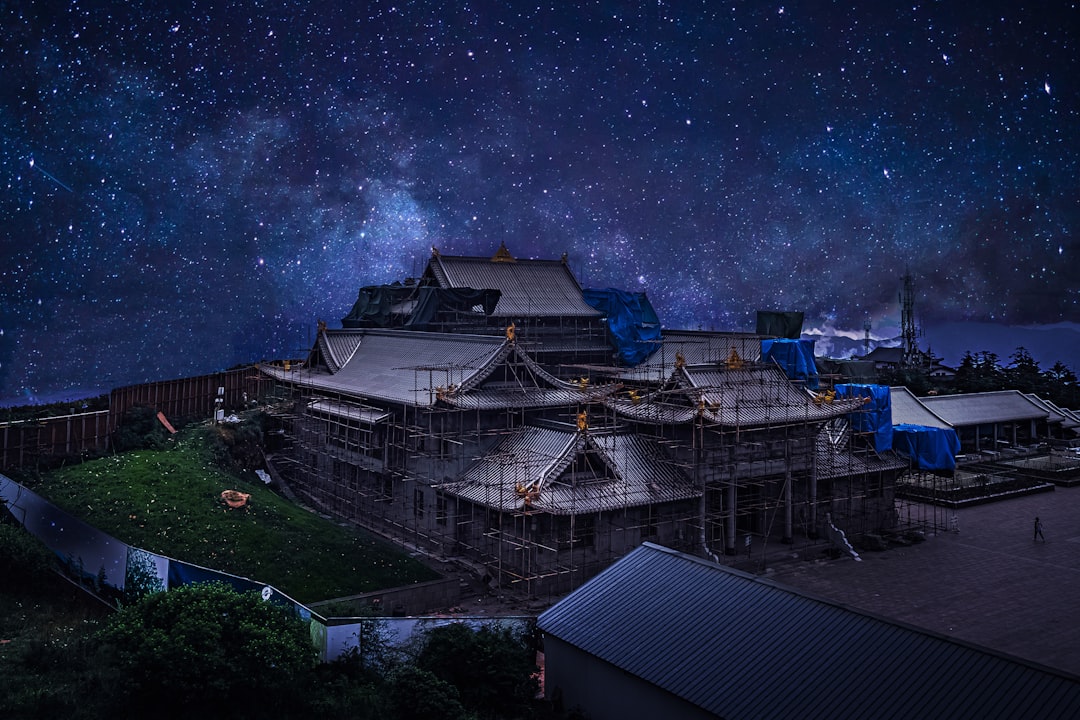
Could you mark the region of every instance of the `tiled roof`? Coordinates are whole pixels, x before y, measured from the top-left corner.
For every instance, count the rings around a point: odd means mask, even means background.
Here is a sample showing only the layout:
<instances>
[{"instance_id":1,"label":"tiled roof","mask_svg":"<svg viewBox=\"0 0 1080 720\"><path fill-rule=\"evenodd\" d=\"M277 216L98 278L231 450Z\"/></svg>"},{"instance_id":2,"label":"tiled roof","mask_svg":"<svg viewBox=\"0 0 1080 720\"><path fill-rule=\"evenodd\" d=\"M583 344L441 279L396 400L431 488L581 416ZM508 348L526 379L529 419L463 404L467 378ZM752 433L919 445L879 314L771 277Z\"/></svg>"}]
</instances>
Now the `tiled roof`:
<instances>
[{"instance_id":1,"label":"tiled roof","mask_svg":"<svg viewBox=\"0 0 1080 720\"><path fill-rule=\"evenodd\" d=\"M761 336L748 333L729 333L664 329L662 333L661 346L640 364L621 373L620 377L628 380L662 382L668 380L677 367L678 357L682 358L682 363L689 365L717 364L726 361L734 349L743 361L755 362L760 358L761 346Z\"/></svg>"},{"instance_id":2,"label":"tiled roof","mask_svg":"<svg viewBox=\"0 0 1080 720\"><path fill-rule=\"evenodd\" d=\"M689 388L699 392L704 403L707 417L718 423L733 427L746 427L776 425L789 423L822 421L858 410L863 406L862 398L836 399L831 402L816 403L811 394L804 389L795 386L778 366L771 364L763 364L734 369L719 368L715 366L686 366L681 370Z\"/></svg>"},{"instance_id":3,"label":"tiled roof","mask_svg":"<svg viewBox=\"0 0 1080 720\"><path fill-rule=\"evenodd\" d=\"M263 371L281 379L305 386L311 390L340 393L369 399L423 406L433 405L437 400L438 388L467 383L504 357L508 343L504 337L368 329L343 331L327 330L319 342L332 349L351 346L358 335L359 341L345 363L337 369L314 368L286 371L280 368L262 367Z\"/></svg>"},{"instance_id":4,"label":"tiled roof","mask_svg":"<svg viewBox=\"0 0 1080 720\"><path fill-rule=\"evenodd\" d=\"M925 405L904 386L890 387L892 421L894 425L906 424L917 425L927 427L948 428L953 427Z\"/></svg>"},{"instance_id":5,"label":"tiled roof","mask_svg":"<svg viewBox=\"0 0 1080 720\"><path fill-rule=\"evenodd\" d=\"M629 398L630 388L608 399L605 404L621 415L639 421L659 423L688 423L701 416L705 421L731 427L758 427L806 422L821 422L856 411L863 407L862 398L836 399L829 402L816 402L813 395L804 389L795 386L776 364L746 364L735 370L714 364L682 367L673 377L681 384L677 390L640 391L636 401Z\"/></svg>"},{"instance_id":6,"label":"tiled roof","mask_svg":"<svg viewBox=\"0 0 1080 720\"><path fill-rule=\"evenodd\" d=\"M580 285L567 265L563 261L518 259L504 260L435 254L429 261L428 270L440 287L451 288L496 289L502 293L493 315L499 317L600 317L601 313L584 302Z\"/></svg>"},{"instance_id":7,"label":"tiled roof","mask_svg":"<svg viewBox=\"0 0 1080 720\"><path fill-rule=\"evenodd\" d=\"M944 420L957 427L985 424L1021 421L1046 418L1048 414L1046 410L1040 407L1017 390L926 397L922 399L923 404Z\"/></svg>"},{"instance_id":8,"label":"tiled roof","mask_svg":"<svg viewBox=\"0 0 1080 720\"><path fill-rule=\"evenodd\" d=\"M699 496L688 479L674 467L655 443L637 436L625 434L604 434L528 426L520 429L466 471L459 480L439 485L439 489L478 504L506 511L526 511L525 489L530 492L527 509L559 515L604 511L655 503L665 503ZM562 475L578 455L589 448L598 453L610 472L606 479L573 480Z\"/></svg>"},{"instance_id":9,"label":"tiled roof","mask_svg":"<svg viewBox=\"0 0 1080 720\"><path fill-rule=\"evenodd\" d=\"M827 432L819 433L815 447L815 473L819 479L832 479L865 475L882 472L892 472L908 468L911 462L892 451L878 453L872 450L852 450L849 443L842 442L836 443L830 441L830 436Z\"/></svg>"},{"instance_id":10,"label":"tiled roof","mask_svg":"<svg viewBox=\"0 0 1080 720\"><path fill-rule=\"evenodd\" d=\"M1046 720L1080 717L1080 684L1077 679L978 647L802 594L795 589L646 542L539 616L538 627L547 634L720 717L817 720L873 717L882 720L1037 717ZM553 672L549 655L549 679Z\"/></svg>"}]
</instances>

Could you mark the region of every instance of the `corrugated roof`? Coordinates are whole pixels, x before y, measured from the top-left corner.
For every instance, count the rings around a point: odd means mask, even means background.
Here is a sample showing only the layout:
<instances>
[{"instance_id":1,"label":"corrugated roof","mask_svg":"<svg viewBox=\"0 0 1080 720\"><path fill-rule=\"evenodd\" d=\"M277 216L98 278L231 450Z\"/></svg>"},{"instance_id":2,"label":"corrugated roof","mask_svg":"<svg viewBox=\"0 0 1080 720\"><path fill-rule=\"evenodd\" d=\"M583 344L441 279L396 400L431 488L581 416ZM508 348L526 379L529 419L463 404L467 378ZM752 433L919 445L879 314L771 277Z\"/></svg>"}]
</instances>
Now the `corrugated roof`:
<instances>
[{"instance_id":1,"label":"corrugated roof","mask_svg":"<svg viewBox=\"0 0 1080 720\"><path fill-rule=\"evenodd\" d=\"M904 386L890 387L892 421L893 425L908 424L928 427L949 428L953 426L943 419L925 405Z\"/></svg>"},{"instance_id":2,"label":"corrugated roof","mask_svg":"<svg viewBox=\"0 0 1080 720\"><path fill-rule=\"evenodd\" d=\"M440 286L446 288L498 289L502 293L493 315L497 317L602 317L601 313L584 301L580 285L566 263L558 260L496 259L435 254L429 261L428 270Z\"/></svg>"},{"instance_id":3,"label":"corrugated roof","mask_svg":"<svg viewBox=\"0 0 1080 720\"><path fill-rule=\"evenodd\" d=\"M699 497L692 484L667 458L655 443L637 436L626 434L597 434L527 426L520 429L466 471L459 480L439 485L439 489L475 503L507 511L525 511L525 495L518 488L530 490L529 509L559 515L597 512ZM564 477L563 473L586 448L591 448L599 454L611 473L607 478L582 481Z\"/></svg>"},{"instance_id":4,"label":"corrugated roof","mask_svg":"<svg viewBox=\"0 0 1080 720\"><path fill-rule=\"evenodd\" d=\"M646 542L538 617L538 628L548 634L721 717L816 720L874 717L879 720L1037 717L1044 720L1080 717L1080 683L1077 678L803 594L797 590Z\"/></svg>"},{"instance_id":5,"label":"corrugated roof","mask_svg":"<svg viewBox=\"0 0 1080 720\"><path fill-rule=\"evenodd\" d=\"M1048 413L1030 400L1021 392L1014 390L926 397L922 399L922 403L945 421L957 427L980 424L1001 423L1046 418Z\"/></svg>"}]
</instances>

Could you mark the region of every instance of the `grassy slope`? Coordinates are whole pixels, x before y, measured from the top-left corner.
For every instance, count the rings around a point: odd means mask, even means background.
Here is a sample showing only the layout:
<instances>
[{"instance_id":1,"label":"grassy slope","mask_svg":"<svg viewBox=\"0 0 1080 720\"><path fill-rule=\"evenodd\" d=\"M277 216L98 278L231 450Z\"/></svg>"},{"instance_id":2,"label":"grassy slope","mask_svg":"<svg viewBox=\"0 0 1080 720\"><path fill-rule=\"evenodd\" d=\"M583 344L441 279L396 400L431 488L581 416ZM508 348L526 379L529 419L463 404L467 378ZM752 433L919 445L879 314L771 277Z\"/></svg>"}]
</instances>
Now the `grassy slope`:
<instances>
[{"instance_id":1,"label":"grassy slope","mask_svg":"<svg viewBox=\"0 0 1080 720\"><path fill-rule=\"evenodd\" d=\"M167 556L271 584L300 602L317 601L437 578L432 570L385 542L360 531L335 524L298 507L264 487L239 480L212 463L196 428L180 433L170 449L129 452L67 467L49 474L33 489L64 509L125 543ZM252 495L247 508L230 510L219 500L222 490L235 489Z\"/></svg>"}]
</instances>

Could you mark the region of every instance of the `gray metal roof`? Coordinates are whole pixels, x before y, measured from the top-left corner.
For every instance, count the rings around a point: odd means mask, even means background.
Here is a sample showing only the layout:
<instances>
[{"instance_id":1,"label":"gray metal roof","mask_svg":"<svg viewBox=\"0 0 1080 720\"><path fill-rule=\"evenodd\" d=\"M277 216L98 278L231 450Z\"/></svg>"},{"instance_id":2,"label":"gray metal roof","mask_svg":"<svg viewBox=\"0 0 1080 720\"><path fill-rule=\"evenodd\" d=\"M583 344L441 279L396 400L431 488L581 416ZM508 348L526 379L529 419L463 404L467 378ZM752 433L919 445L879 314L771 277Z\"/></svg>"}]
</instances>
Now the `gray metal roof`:
<instances>
[{"instance_id":1,"label":"gray metal roof","mask_svg":"<svg viewBox=\"0 0 1080 720\"><path fill-rule=\"evenodd\" d=\"M1041 398L1035 394L1024 394L1028 399L1047 412L1047 423L1060 424L1063 428L1070 429L1077 426L1076 422L1052 403Z\"/></svg>"},{"instance_id":2,"label":"gray metal roof","mask_svg":"<svg viewBox=\"0 0 1080 720\"><path fill-rule=\"evenodd\" d=\"M263 371L278 378L318 390L377 400L423 406L433 405L437 401L438 389L466 383L489 370L491 366L505 356L508 342L504 337L372 329L343 331L327 330L319 342L334 352L335 364L342 360L341 348L355 347L337 371L328 361L329 369L308 367L289 371L274 367L262 367Z\"/></svg>"},{"instance_id":3,"label":"gray metal roof","mask_svg":"<svg viewBox=\"0 0 1080 720\"><path fill-rule=\"evenodd\" d=\"M498 289L502 293L493 315L499 317L601 317L602 313L584 302L580 285L565 262L556 260L504 259L455 256L436 254L429 261L428 270L442 288Z\"/></svg>"},{"instance_id":4,"label":"gray metal roof","mask_svg":"<svg viewBox=\"0 0 1080 720\"><path fill-rule=\"evenodd\" d=\"M538 627L546 633L727 720L754 718L813 720L863 719L1008 718L1072 719L1080 716L1080 679L910 626L875 617L742 572L646 542L539 616Z\"/></svg>"},{"instance_id":5,"label":"gray metal roof","mask_svg":"<svg viewBox=\"0 0 1080 720\"><path fill-rule=\"evenodd\" d=\"M927 427L946 428L953 427L924 404L904 386L892 386L890 390L892 421L894 425L909 424Z\"/></svg>"},{"instance_id":6,"label":"gray metal roof","mask_svg":"<svg viewBox=\"0 0 1080 720\"><path fill-rule=\"evenodd\" d=\"M523 511L527 509L559 515L590 513L699 497L692 484L670 461L654 442L631 434L602 434L526 426L514 433L467 470L460 479L439 485L439 489L475 503L506 511ZM599 454L609 471L605 478L574 479L563 475L578 456L590 448ZM530 493L526 509L526 489Z\"/></svg>"},{"instance_id":7,"label":"gray metal roof","mask_svg":"<svg viewBox=\"0 0 1080 720\"><path fill-rule=\"evenodd\" d=\"M1012 390L990 392L926 397L921 400L924 405L947 422L957 427L996 423L1002 423L1047 418L1048 412L1030 400L1021 392Z\"/></svg>"}]
</instances>

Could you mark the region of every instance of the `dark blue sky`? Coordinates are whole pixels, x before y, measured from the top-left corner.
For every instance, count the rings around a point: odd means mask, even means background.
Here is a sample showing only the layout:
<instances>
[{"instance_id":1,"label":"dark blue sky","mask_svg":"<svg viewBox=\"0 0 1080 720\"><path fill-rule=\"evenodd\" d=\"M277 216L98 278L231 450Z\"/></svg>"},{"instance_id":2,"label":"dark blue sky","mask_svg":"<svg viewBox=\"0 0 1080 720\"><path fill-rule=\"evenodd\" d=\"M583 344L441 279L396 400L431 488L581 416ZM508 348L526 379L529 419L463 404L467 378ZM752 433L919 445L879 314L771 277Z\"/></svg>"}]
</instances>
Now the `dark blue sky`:
<instances>
[{"instance_id":1,"label":"dark blue sky","mask_svg":"<svg viewBox=\"0 0 1080 720\"><path fill-rule=\"evenodd\" d=\"M321 317L336 327L361 287L418 273L435 245L445 253L489 255L503 242L517 256L557 258L565 251L585 286L645 290L667 326L751 330L756 309L804 310L809 326L861 331L868 317L883 336L896 333L900 279L906 267L917 277L921 322L981 321L1002 325L1078 322L1080 194L1080 10L1075 3L603 2L329 2L316 3L116 2L12 2L0 5L0 120L3 193L0 197L0 398L47 398L211 371L238 363L302 352Z\"/></svg>"}]
</instances>

